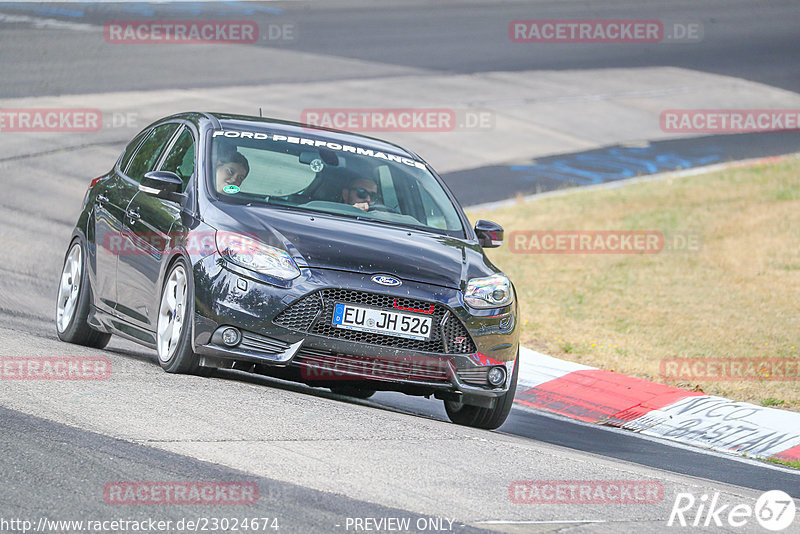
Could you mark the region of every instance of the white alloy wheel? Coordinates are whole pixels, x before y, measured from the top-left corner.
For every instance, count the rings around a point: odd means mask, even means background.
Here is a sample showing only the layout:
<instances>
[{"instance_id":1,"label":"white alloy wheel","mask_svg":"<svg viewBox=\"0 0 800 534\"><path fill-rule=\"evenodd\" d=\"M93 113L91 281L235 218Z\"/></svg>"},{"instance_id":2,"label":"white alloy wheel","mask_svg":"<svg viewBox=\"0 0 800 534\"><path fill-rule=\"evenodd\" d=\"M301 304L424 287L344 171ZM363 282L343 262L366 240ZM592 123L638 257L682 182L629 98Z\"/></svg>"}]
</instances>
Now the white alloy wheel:
<instances>
[{"instance_id":1,"label":"white alloy wheel","mask_svg":"<svg viewBox=\"0 0 800 534\"><path fill-rule=\"evenodd\" d=\"M75 243L70 250L64 265L59 288L57 304L57 328L60 333L64 333L67 329L72 321L76 310L80 292L80 286L82 278L82 249L80 243Z\"/></svg>"},{"instance_id":2,"label":"white alloy wheel","mask_svg":"<svg viewBox=\"0 0 800 534\"><path fill-rule=\"evenodd\" d=\"M179 343L185 320L187 297L187 279L185 270L182 265L178 265L171 271L163 291L159 312L157 338L157 346L159 358L162 362L167 362L173 357Z\"/></svg>"}]
</instances>

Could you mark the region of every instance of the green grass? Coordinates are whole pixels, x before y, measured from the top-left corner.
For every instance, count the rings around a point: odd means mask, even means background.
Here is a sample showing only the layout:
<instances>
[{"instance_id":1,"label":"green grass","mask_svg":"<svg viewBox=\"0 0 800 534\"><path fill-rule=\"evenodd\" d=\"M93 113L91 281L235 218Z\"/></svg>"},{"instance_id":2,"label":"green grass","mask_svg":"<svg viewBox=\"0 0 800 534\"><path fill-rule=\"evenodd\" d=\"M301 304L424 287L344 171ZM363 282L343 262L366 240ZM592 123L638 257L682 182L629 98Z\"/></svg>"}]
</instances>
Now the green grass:
<instances>
[{"instance_id":1,"label":"green grass","mask_svg":"<svg viewBox=\"0 0 800 534\"><path fill-rule=\"evenodd\" d=\"M778 162L677 179L657 180L608 189L573 191L488 212L470 212L470 218L495 220L506 228L507 245L487 251L493 261L515 281L521 308L521 343L534 349L580 363L752 403L775 402L783 409L800 410L799 381L780 381L770 377L756 380L718 381L703 379L677 381L660 377L660 361L670 358L773 358L800 359L800 313L798 309L800 253L800 159L790 158ZM696 248L642 255L586 254L525 254L510 251L513 232L528 230L659 230L667 236L692 236L698 239Z\"/></svg>"},{"instance_id":2,"label":"green grass","mask_svg":"<svg viewBox=\"0 0 800 534\"><path fill-rule=\"evenodd\" d=\"M800 461L786 461L776 458L772 457L765 460L771 463L785 466L790 467L797 469L800 469Z\"/></svg>"}]
</instances>

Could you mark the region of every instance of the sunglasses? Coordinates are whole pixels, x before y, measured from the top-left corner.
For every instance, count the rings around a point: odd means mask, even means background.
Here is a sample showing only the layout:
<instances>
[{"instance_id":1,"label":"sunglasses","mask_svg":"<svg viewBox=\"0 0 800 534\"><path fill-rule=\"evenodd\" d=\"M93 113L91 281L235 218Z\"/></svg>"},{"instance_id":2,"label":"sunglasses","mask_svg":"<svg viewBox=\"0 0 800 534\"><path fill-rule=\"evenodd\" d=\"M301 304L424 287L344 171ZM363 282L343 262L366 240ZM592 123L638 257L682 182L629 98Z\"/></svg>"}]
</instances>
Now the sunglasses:
<instances>
[{"instance_id":1,"label":"sunglasses","mask_svg":"<svg viewBox=\"0 0 800 534\"><path fill-rule=\"evenodd\" d=\"M351 188L349 189L355 191L358 198L361 199L365 199L369 198L371 200L377 200L378 196L378 193L367 190L363 188Z\"/></svg>"}]
</instances>

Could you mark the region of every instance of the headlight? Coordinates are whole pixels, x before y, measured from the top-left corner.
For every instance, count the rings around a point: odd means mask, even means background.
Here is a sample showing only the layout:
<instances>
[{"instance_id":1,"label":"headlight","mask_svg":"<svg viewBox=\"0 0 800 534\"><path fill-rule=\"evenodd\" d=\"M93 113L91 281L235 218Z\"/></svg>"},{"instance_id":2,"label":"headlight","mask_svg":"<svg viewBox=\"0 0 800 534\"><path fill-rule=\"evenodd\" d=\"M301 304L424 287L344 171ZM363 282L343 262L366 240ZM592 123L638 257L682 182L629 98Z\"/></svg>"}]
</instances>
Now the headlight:
<instances>
[{"instance_id":1,"label":"headlight","mask_svg":"<svg viewBox=\"0 0 800 534\"><path fill-rule=\"evenodd\" d=\"M470 306L474 308L495 308L507 305L512 301L511 282L505 275L499 273L487 277L471 279L468 283L466 288L464 300Z\"/></svg>"},{"instance_id":2,"label":"headlight","mask_svg":"<svg viewBox=\"0 0 800 534\"><path fill-rule=\"evenodd\" d=\"M222 257L239 266L250 270L269 275L285 280L290 280L299 276L300 272L294 261L286 251L261 243L255 239L244 235L226 232L216 232L216 246Z\"/></svg>"}]
</instances>

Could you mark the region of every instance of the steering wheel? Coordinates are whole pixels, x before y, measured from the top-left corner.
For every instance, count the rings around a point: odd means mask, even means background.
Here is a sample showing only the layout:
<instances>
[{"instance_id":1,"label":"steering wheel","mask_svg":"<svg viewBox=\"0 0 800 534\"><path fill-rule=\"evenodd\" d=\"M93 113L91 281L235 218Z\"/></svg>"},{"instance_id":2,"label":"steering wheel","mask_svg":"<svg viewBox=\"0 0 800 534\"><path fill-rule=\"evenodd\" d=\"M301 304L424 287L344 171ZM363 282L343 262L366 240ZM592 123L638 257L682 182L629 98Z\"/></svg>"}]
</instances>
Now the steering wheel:
<instances>
[{"instance_id":1,"label":"steering wheel","mask_svg":"<svg viewBox=\"0 0 800 534\"><path fill-rule=\"evenodd\" d=\"M368 211L387 212L392 213L399 214L398 210L394 208L391 208L383 204L377 204L370 205Z\"/></svg>"}]
</instances>

